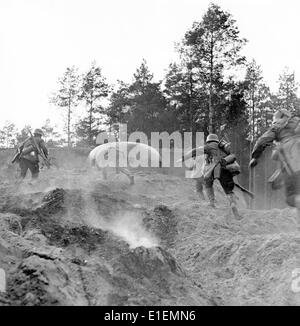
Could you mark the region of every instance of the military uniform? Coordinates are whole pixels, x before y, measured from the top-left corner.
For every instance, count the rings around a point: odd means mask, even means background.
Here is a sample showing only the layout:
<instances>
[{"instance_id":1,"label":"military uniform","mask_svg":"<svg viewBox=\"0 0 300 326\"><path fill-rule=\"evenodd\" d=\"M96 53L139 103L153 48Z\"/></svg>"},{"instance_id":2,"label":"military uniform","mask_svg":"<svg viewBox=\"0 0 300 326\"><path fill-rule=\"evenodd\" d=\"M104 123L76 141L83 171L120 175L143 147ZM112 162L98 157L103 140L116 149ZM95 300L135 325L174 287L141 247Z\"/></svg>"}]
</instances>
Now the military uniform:
<instances>
[{"instance_id":1,"label":"military uniform","mask_svg":"<svg viewBox=\"0 0 300 326\"><path fill-rule=\"evenodd\" d=\"M19 148L21 153L19 159L19 164L21 171L20 176L23 180L25 178L28 170L29 169L32 175L33 180L34 179L38 178L39 174L39 164L38 149L36 148L36 144L42 152L45 154L46 158L48 155L48 151L45 145L45 143L41 137L42 133L38 130L38 131L34 133L34 140L30 137L23 142Z\"/></svg>"},{"instance_id":2,"label":"military uniform","mask_svg":"<svg viewBox=\"0 0 300 326\"><path fill-rule=\"evenodd\" d=\"M209 138L204 148L205 159L204 172L204 183L205 187L211 206L215 206L215 195L213 185L215 179L219 179L219 181L225 193L228 197L231 206L235 203L233 190L235 185L233 179L234 175L226 166L226 164L217 164L225 161L223 160L231 154L230 144L224 141L220 142L216 136L214 141L210 141Z\"/></svg>"},{"instance_id":3,"label":"military uniform","mask_svg":"<svg viewBox=\"0 0 300 326\"><path fill-rule=\"evenodd\" d=\"M259 157L260 157L266 148L276 142L276 149L274 152L273 159L280 161L281 167L286 193L286 201L289 206L298 208L300 218L300 117L292 117L288 111L284 110L278 110L274 116L273 123L270 129L259 138L252 152L252 159L249 166L252 168L257 165Z\"/></svg>"}]
</instances>

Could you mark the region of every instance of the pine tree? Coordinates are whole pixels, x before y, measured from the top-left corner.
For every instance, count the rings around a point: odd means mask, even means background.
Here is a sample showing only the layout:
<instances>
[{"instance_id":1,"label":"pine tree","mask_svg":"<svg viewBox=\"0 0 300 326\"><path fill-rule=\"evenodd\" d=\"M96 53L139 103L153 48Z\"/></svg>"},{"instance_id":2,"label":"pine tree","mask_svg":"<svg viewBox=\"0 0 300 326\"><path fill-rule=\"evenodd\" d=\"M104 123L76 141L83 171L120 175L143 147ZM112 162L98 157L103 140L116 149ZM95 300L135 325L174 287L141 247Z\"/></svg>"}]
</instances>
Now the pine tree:
<instances>
[{"instance_id":1,"label":"pine tree","mask_svg":"<svg viewBox=\"0 0 300 326\"><path fill-rule=\"evenodd\" d=\"M176 125L182 132L187 131L193 132L197 130L206 130L208 126L207 122L208 114L206 103L207 103L207 97L204 90L199 85L198 81L193 73L191 66L187 64L178 64L174 63L170 64L165 78L164 93L168 102L168 106L176 117L177 121Z\"/></svg>"},{"instance_id":2,"label":"pine tree","mask_svg":"<svg viewBox=\"0 0 300 326\"><path fill-rule=\"evenodd\" d=\"M87 73L83 75L81 91L80 98L85 104L87 108L87 116L80 120L76 127L76 131L78 136L82 139L86 141L90 146L94 145L97 134L100 132L100 126L103 121L103 115L105 112L103 104L103 99L108 97L110 88L102 74L101 68L97 66L95 62L93 62L91 67Z\"/></svg>"},{"instance_id":3,"label":"pine tree","mask_svg":"<svg viewBox=\"0 0 300 326\"><path fill-rule=\"evenodd\" d=\"M245 80L246 84L245 99L246 100L249 114L249 120L248 120L250 128L249 137L251 140L252 146L255 141L257 137L261 135L269 125L269 121L273 111L272 99L272 95L270 90L268 86L264 83L261 67L257 64L255 60L253 60L247 64L247 68Z\"/></svg>"},{"instance_id":4,"label":"pine tree","mask_svg":"<svg viewBox=\"0 0 300 326\"><path fill-rule=\"evenodd\" d=\"M16 142L17 130L15 124L9 121L6 121L3 127L0 131L0 141L3 147L4 146L6 148L14 147L16 146Z\"/></svg>"},{"instance_id":5,"label":"pine tree","mask_svg":"<svg viewBox=\"0 0 300 326\"><path fill-rule=\"evenodd\" d=\"M297 95L298 88L299 84L296 81L294 72L290 72L288 68L285 68L279 78L279 89L277 95L277 105L281 108L283 108L293 113L293 114L300 115L300 101Z\"/></svg>"},{"instance_id":6,"label":"pine tree","mask_svg":"<svg viewBox=\"0 0 300 326\"><path fill-rule=\"evenodd\" d=\"M79 98L79 88L80 78L78 74L78 69L73 66L72 67L68 67L63 75L58 81L58 90L51 96L50 102L61 108L65 109L67 112L66 126L67 136L67 143L68 147L71 147L72 139L72 116L74 108L78 106Z\"/></svg>"},{"instance_id":7,"label":"pine tree","mask_svg":"<svg viewBox=\"0 0 300 326\"><path fill-rule=\"evenodd\" d=\"M140 131L145 133L149 138L151 132L158 131L168 131L172 117L172 113L168 110L166 101L162 91L161 90L161 82L157 83L153 81L153 76L148 67L147 62L144 60L134 74L132 83L128 85L120 81L116 91L112 93L110 100L112 100L107 111L110 124L115 123L126 123L128 132Z\"/></svg>"},{"instance_id":8,"label":"pine tree","mask_svg":"<svg viewBox=\"0 0 300 326\"><path fill-rule=\"evenodd\" d=\"M209 119L209 132L215 131L215 114L216 104L214 100L215 96L223 81L224 70L229 70L244 63L245 59L240 53L240 51L247 40L240 38L236 22L229 13L222 11L220 7L215 4L211 4L200 22L195 22L192 27L185 35L182 45L181 51L183 55L188 56L188 60L192 63L194 71L199 75L199 78L205 86L208 93Z\"/></svg>"},{"instance_id":9,"label":"pine tree","mask_svg":"<svg viewBox=\"0 0 300 326\"><path fill-rule=\"evenodd\" d=\"M60 137L59 133L55 130L55 127L51 125L50 119L47 119L44 124L41 128L44 134L44 140L48 146L54 147L54 146L58 145L58 140Z\"/></svg>"},{"instance_id":10,"label":"pine tree","mask_svg":"<svg viewBox=\"0 0 300 326\"><path fill-rule=\"evenodd\" d=\"M131 99L131 108L130 110L131 114L128 123L128 128L130 132L137 131L142 131L150 137L151 132L163 130L162 121L159 119L166 109L166 101L160 89L161 83L153 82L153 74L151 74L145 60L144 60L134 75L133 83L129 87L129 91Z\"/></svg>"}]
</instances>

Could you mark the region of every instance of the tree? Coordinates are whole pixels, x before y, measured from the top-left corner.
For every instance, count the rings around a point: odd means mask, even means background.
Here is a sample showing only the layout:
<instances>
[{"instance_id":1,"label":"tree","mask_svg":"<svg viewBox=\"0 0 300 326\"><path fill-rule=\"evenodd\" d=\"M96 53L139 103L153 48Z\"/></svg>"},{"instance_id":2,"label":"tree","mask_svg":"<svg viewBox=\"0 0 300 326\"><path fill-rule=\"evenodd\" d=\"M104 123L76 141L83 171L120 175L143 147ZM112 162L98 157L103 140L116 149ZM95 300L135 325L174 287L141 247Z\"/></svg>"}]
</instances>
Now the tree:
<instances>
[{"instance_id":1,"label":"tree","mask_svg":"<svg viewBox=\"0 0 300 326\"><path fill-rule=\"evenodd\" d=\"M131 133L137 131L144 132L149 138L152 131L168 131L174 117L167 106L167 102L161 89L161 82L157 83L153 81L153 76L148 67L147 63L144 59L134 74L132 83L128 85L122 82L118 82L118 87L112 94L110 98L110 104L107 111L110 124L115 123L126 123L128 132Z\"/></svg>"},{"instance_id":2,"label":"tree","mask_svg":"<svg viewBox=\"0 0 300 326\"><path fill-rule=\"evenodd\" d=\"M295 78L295 74L294 72L290 72L288 68L285 68L279 78L279 90L277 94L277 105L282 108L286 109L291 112L299 116L300 112L300 101L298 97L297 98L297 93L299 84L296 82Z\"/></svg>"},{"instance_id":3,"label":"tree","mask_svg":"<svg viewBox=\"0 0 300 326\"><path fill-rule=\"evenodd\" d=\"M47 119L44 124L41 128L44 134L44 139L47 145L53 147L59 144L58 139L60 138L60 134L56 131L55 132L55 127L51 125L50 119Z\"/></svg>"},{"instance_id":4,"label":"tree","mask_svg":"<svg viewBox=\"0 0 300 326\"><path fill-rule=\"evenodd\" d=\"M0 138L1 144L5 146L7 148L14 147L16 144L16 140L17 130L15 124L9 121L6 121L5 124L0 132Z\"/></svg>"},{"instance_id":5,"label":"tree","mask_svg":"<svg viewBox=\"0 0 300 326\"><path fill-rule=\"evenodd\" d=\"M249 148L249 160L251 157L252 151L256 140L258 136L259 136L265 131L268 126L272 110L271 97L271 93L269 87L264 83L262 73L261 67L257 64L255 60L253 60L247 64L247 68L245 80L246 89L245 92L245 99L247 103L248 113L249 118L248 119L249 128L248 130ZM254 192L255 180L255 171L250 170L249 179L249 188Z\"/></svg>"},{"instance_id":6,"label":"tree","mask_svg":"<svg viewBox=\"0 0 300 326\"><path fill-rule=\"evenodd\" d=\"M107 98L110 89L103 75L100 67L97 67L95 62L93 62L91 67L87 73L83 76L82 83L80 98L83 102L84 101L87 107L87 116L80 120L76 127L76 131L78 136L86 140L90 146L94 144L96 137L100 130L99 129L101 123L103 119L104 108L103 105L103 99Z\"/></svg>"},{"instance_id":7,"label":"tree","mask_svg":"<svg viewBox=\"0 0 300 326\"><path fill-rule=\"evenodd\" d=\"M130 111L131 100L129 88L129 85L119 80L116 88L112 93L110 99L110 104L106 112L108 116L108 124L111 125L119 123L127 123L129 119Z\"/></svg>"},{"instance_id":8,"label":"tree","mask_svg":"<svg viewBox=\"0 0 300 326\"><path fill-rule=\"evenodd\" d=\"M53 95L49 101L59 107L63 108L67 110L66 128L67 134L67 143L68 147L71 147L72 129L71 131L72 120L71 122L73 110L78 105L79 97L79 86L80 78L78 74L78 69L73 66L67 68L65 72L58 82L59 88Z\"/></svg>"},{"instance_id":9,"label":"tree","mask_svg":"<svg viewBox=\"0 0 300 326\"><path fill-rule=\"evenodd\" d=\"M208 107L209 105L209 133L215 130L214 122L215 116L215 109L214 96L223 80L223 75L225 68L228 70L233 67L239 66L244 63L245 58L239 54L242 47L245 44L246 40L239 37L239 31L236 25L236 22L229 13L222 11L219 6L215 4L211 4L200 22L195 22L190 30L186 33L182 44L181 51L182 55L188 58L192 65L194 70L197 70L200 79L207 89L209 96Z\"/></svg>"},{"instance_id":10,"label":"tree","mask_svg":"<svg viewBox=\"0 0 300 326\"><path fill-rule=\"evenodd\" d=\"M164 130L162 115L166 109L166 101L160 88L162 83L153 82L153 74L149 70L147 63L144 59L139 68L135 71L133 82L129 87L129 91L131 100L130 109L131 114L128 121L128 128L130 132L138 131L142 131L150 137L151 132Z\"/></svg>"},{"instance_id":11,"label":"tree","mask_svg":"<svg viewBox=\"0 0 300 326\"><path fill-rule=\"evenodd\" d=\"M269 123L269 120L273 110L272 101L272 95L269 88L263 80L262 72L261 67L257 64L255 60L253 60L247 64L247 68L245 80L246 87L245 94L245 101L246 99L249 115L249 120L248 120L250 127L249 137L251 140L252 145L258 136L264 132Z\"/></svg>"},{"instance_id":12,"label":"tree","mask_svg":"<svg viewBox=\"0 0 300 326\"><path fill-rule=\"evenodd\" d=\"M174 131L178 128L183 132L185 131L206 130L208 126L206 122L208 117L206 115L207 111L206 109L207 97L205 92L198 82L190 66L183 63L179 64L174 63L169 65L169 69L166 74L164 87L165 85L164 93L167 100L169 109L172 110L178 122L174 124Z\"/></svg>"}]
</instances>

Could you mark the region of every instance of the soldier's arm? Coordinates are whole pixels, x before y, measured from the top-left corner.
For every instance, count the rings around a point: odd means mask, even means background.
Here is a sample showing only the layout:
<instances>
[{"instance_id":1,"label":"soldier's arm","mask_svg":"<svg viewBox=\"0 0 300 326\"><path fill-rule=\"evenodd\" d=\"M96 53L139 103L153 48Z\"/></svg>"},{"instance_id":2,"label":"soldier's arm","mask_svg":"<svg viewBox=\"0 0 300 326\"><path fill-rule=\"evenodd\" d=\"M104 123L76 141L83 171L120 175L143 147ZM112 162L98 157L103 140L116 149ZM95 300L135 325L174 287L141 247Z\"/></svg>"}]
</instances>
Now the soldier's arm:
<instances>
[{"instance_id":1,"label":"soldier's arm","mask_svg":"<svg viewBox=\"0 0 300 326\"><path fill-rule=\"evenodd\" d=\"M274 130L272 129L270 129L264 134L260 137L256 143L252 152L252 159L256 159L257 160L262 154L267 147L273 144L273 141L276 140L276 134Z\"/></svg>"},{"instance_id":2,"label":"soldier's arm","mask_svg":"<svg viewBox=\"0 0 300 326\"><path fill-rule=\"evenodd\" d=\"M200 147L193 149L184 155L183 156L181 160L183 161L181 162L183 162L191 158L194 158L200 155L203 155L205 152L205 147L202 146Z\"/></svg>"}]
</instances>

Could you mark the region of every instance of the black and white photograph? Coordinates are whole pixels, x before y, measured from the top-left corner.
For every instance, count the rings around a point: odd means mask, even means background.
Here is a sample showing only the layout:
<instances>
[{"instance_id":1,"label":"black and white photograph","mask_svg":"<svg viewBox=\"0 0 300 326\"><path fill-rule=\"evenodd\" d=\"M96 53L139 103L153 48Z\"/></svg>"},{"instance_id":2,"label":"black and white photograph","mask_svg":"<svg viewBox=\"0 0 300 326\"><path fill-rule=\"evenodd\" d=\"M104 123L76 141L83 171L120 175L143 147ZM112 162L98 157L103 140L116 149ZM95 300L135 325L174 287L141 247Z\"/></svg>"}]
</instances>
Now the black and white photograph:
<instances>
[{"instance_id":1,"label":"black and white photograph","mask_svg":"<svg viewBox=\"0 0 300 326\"><path fill-rule=\"evenodd\" d=\"M151 321L200 321L199 306L299 306L300 299L300 0L0 0L0 307L33 306L101 306L99 320L133 323Z\"/></svg>"}]
</instances>

